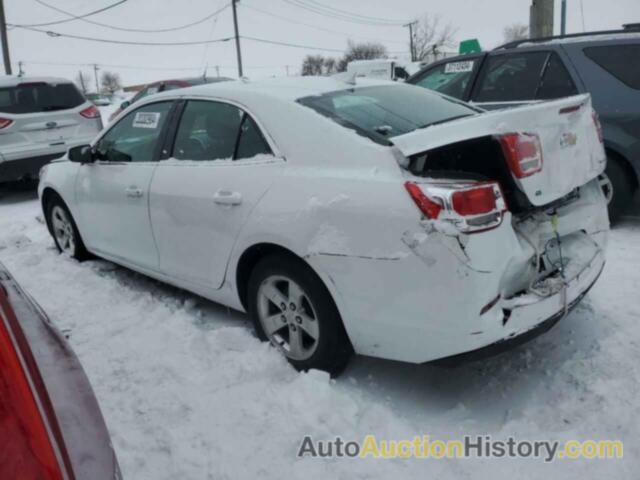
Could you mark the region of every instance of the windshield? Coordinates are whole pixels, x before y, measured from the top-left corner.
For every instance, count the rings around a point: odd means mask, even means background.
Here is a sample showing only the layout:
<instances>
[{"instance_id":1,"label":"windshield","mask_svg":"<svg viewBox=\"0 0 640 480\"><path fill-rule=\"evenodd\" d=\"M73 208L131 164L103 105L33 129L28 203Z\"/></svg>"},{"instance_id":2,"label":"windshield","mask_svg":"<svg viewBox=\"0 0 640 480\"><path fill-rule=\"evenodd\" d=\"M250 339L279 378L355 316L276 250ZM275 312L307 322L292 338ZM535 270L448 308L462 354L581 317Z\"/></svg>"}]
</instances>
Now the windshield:
<instances>
[{"instance_id":1,"label":"windshield","mask_svg":"<svg viewBox=\"0 0 640 480\"><path fill-rule=\"evenodd\" d=\"M423 128L479 113L481 111L456 100L438 95L418 87L406 85L385 85L350 89L333 92L321 95L302 98L298 102L310 108L344 126L355 130L359 133L379 143L389 145L392 138Z\"/></svg>"},{"instance_id":2,"label":"windshield","mask_svg":"<svg viewBox=\"0 0 640 480\"><path fill-rule=\"evenodd\" d=\"M68 83L60 84L50 84L42 82L28 83L21 84L15 87L4 88L0 88L0 113L21 114L56 111L70 109L80 106L85 100L73 84Z\"/></svg>"}]
</instances>

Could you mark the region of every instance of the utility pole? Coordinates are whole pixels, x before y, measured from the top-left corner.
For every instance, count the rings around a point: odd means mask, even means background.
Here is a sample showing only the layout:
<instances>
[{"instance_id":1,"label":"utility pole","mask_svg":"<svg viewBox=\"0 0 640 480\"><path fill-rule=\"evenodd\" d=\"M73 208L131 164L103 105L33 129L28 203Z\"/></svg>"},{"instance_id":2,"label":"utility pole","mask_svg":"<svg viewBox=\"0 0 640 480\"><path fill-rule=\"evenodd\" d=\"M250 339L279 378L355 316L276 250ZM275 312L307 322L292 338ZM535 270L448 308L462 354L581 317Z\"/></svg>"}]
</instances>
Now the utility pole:
<instances>
[{"instance_id":1,"label":"utility pole","mask_svg":"<svg viewBox=\"0 0 640 480\"><path fill-rule=\"evenodd\" d=\"M216 65L216 73L217 77L220 77L220 66Z\"/></svg>"},{"instance_id":2,"label":"utility pole","mask_svg":"<svg viewBox=\"0 0 640 480\"><path fill-rule=\"evenodd\" d=\"M24 76L25 73L23 69L24 62L20 61L18 62L19 70L18 76L20 77Z\"/></svg>"},{"instance_id":3,"label":"utility pole","mask_svg":"<svg viewBox=\"0 0 640 480\"><path fill-rule=\"evenodd\" d=\"M414 21L407 24L403 25L404 27L409 29L410 43L410 50L411 60L412 62L416 61L415 49L414 46L414 35L413 30L414 26L419 22L415 21Z\"/></svg>"},{"instance_id":4,"label":"utility pole","mask_svg":"<svg viewBox=\"0 0 640 480\"><path fill-rule=\"evenodd\" d=\"M530 32L531 38L537 38L554 36L554 6L555 0L533 0L530 9Z\"/></svg>"},{"instance_id":5,"label":"utility pole","mask_svg":"<svg viewBox=\"0 0 640 480\"><path fill-rule=\"evenodd\" d=\"M99 94L100 92L99 85L98 74L99 68L97 64L94 64L94 71L96 90L96 94Z\"/></svg>"},{"instance_id":6,"label":"utility pole","mask_svg":"<svg viewBox=\"0 0 640 480\"><path fill-rule=\"evenodd\" d=\"M4 0L0 0L0 40L2 44L3 56L3 60L5 68L6 75L12 75L11 61L10 58L8 40L6 21L4 7Z\"/></svg>"},{"instance_id":7,"label":"utility pole","mask_svg":"<svg viewBox=\"0 0 640 480\"><path fill-rule=\"evenodd\" d=\"M566 35L567 12L567 0L562 0L561 9L561 34L562 36Z\"/></svg>"},{"instance_id":8,"label":"utility pole","mask_svg":"<svg viewBox=\"0 0 640 480\"><path fill-rule=\"evenodd\" d=\"M235 34L235 39L237 55L238 74L241 79L244 75L243 74L242 59L240 41L238 22L237 15L237 4L240 0L232 0L233 17Z\"/></svg>"}]
</instances>

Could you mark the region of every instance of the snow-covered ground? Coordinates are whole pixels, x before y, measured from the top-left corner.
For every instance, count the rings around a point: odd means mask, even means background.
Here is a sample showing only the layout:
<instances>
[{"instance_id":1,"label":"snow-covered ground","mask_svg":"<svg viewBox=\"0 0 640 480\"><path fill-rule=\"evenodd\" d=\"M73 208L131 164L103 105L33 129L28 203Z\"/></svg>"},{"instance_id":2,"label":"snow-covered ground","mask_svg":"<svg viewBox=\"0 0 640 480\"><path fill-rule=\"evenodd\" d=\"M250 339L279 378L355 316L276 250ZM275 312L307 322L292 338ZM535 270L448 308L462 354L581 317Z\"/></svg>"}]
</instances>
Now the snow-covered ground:
<instances>
[{"instance_id":1,"label":"snow-covered ground","mask_svg":"<svg viewBox=\"0 0 640 480\"><path fill-rule=\"evenodd\" d=\"M612 233L608 263L602 278L581 306L553 330L529 344L495 358L450 369L356 358L346 372L335 382L320 372L297 373L271 348L255 339L246 317L182 291L158 283L104 261L91 261L81 264L57 254L41 220L34 192L0 192L0 259L49 314L56 325L70 335L70 341L88 373L102 407L126 479L315 479L414 478L533 479L638 478L640 421L640 218L630 218ZM625 443L624 460L559 460L551 464L530 460L380 460L295 458L301 441L306 434L318 439L360 440L369 433L380 438L410 438L424 434L446 439L468 434L491 434L494 439L569 440L622 439Z\"/></svg>"}]
</instances>

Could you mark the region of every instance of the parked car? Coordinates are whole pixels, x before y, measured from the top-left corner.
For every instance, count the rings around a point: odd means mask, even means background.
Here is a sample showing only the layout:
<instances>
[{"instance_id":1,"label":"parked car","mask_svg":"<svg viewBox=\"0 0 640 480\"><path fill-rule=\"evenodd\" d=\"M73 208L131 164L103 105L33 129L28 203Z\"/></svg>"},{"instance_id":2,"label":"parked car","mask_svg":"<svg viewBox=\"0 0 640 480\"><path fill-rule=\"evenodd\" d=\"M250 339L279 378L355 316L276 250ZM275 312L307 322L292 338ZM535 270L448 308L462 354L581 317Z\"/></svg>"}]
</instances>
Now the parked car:
<instances>
[{"instance_id":1,"label":"parked car","mask_svg":"<svg viewBox=\"0 0 640 480\"><path fill-rule=\"evenodd\" d=\"M167 91L205 84L232 80L225 77L206 78L204 77L198 77L196 78L165 80L154 82L147 85L130 100L124 101L117 110L113 112L109 119L110 122L115 119L118 115L132 104L150 95Z\"/></svg>"},{"instance_id":2,"label":"parked car","mask_svg":"<svg viewBox=\"0 0 640 480\"><path fill-rule=\"evenodd\" d=\"M318 368L337 373L353 353L418 363L514 344L549 328L569 311L595 282L604 266L608 223L606 200L597 180L607 161L589 95L489 113L437 93L401 83L359 80L355 84L331 78L300 78L206 85L146 98L102 133L90 146L71 149L66 160L49 165L41 178L39 193L47 224L59 250L80 259L94 254L251 315L259 338L271 341L298 369Z\"/></svg>"},{"instance_id":3,"label":"parked car","mask_svg":"<svg viewBox=\"0 0 640 480\"><path fill-rule=\"evenodd\" d=\"M116 480L121 478L117 462L103 418L89 382L77 358L60 332L54 327L38 305L21 289L2 264L0 264L0 423L2 427L0 438L0 479L77 479Z\"/></svg>"},{"instance_id":4,"label":"parked car","mask_svg":"<svg viewBox=\"0 0 640 480\"><path fill-rule=\"evenodd\" d=\"M606 173L612 184L610 214L612 220L617 220L631 203L638 188L640 176L640 60L640 27L629 25L625 31L599 32L513 42L490 52L456 57L434 63L409 79L409 83L428 88L477 105L485 109L505 108L584 93L592 94L594 107L602 122L608 162Z\"/></svg>"},{"instance_id":5,"label":"parked car","mask_svg":"<svg viewBox=\"0 0 640 480\"><path fill-rule=\"evenodd\" d=\"M0 184L25 179L37 179L40 168L51 160L62 156L70 147L85 144L93 139L102 128L102 122L98 109L81 94L72 82L62 79L38 77L10 77L0 77Z\"/></svg>"},{"instance_id":6,"label":"parked car","mask_svg":"<svg viewBox=\"0 0 640 480\"><path fill-rule=\"evenodd\" d=\"M106 95L98 94L94 93L90 93L86 95L86 98L91 101L94 105L99 106L107 106L111 105L112 101L112 98Z\"/></svg>"}]
</instances>

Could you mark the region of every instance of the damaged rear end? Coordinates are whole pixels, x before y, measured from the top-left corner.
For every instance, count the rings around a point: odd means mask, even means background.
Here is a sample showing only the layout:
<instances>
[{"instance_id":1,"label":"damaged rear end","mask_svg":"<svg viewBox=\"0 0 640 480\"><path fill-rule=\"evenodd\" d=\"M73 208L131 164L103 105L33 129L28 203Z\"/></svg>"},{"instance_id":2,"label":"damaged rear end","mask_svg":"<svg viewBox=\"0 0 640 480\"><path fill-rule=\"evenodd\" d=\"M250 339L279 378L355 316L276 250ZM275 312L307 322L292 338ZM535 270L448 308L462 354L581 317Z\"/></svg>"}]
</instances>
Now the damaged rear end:
<instances>
[{"instance_id":1,"label":"damaged rear end","mask_svg":"<svg viewBox=\"0 0 640 480\"><path fill-rule=\"evenodd\" d=\"M465 292L457 306L440 310L458 318L449 318L442 351L432 351L429 358L456 357L479 353L493 353L502 347L526 340L550 328L576 305L595 282L603 269L609 225L605 200L598 178L604 171L606 160L599 122L591 106L590 97L585 95L521 108L477 115L417 130L392 139L406 178L405 188L421 216L420 227L405 233L404 243L431 268L434 243L442 244L458 261L451 291Z\"/></svg>"}]
</instances>

